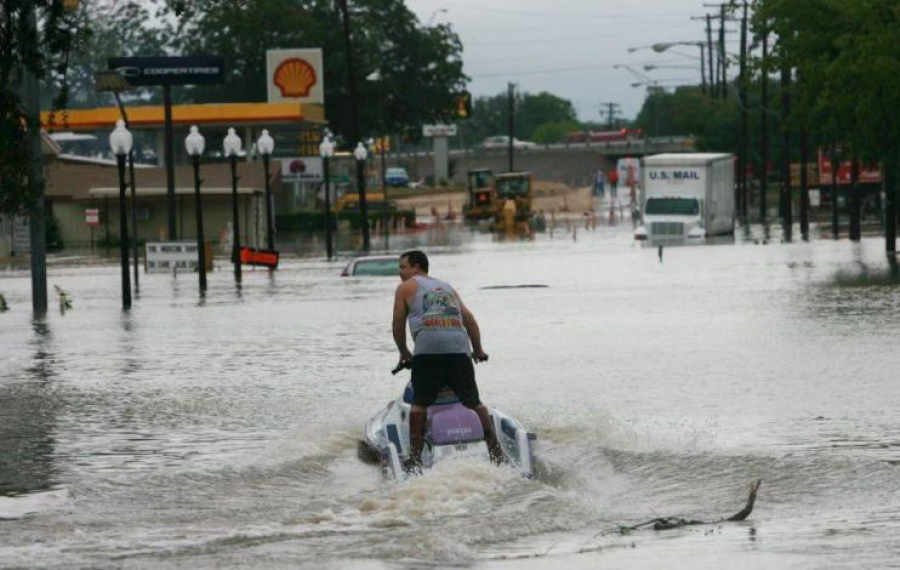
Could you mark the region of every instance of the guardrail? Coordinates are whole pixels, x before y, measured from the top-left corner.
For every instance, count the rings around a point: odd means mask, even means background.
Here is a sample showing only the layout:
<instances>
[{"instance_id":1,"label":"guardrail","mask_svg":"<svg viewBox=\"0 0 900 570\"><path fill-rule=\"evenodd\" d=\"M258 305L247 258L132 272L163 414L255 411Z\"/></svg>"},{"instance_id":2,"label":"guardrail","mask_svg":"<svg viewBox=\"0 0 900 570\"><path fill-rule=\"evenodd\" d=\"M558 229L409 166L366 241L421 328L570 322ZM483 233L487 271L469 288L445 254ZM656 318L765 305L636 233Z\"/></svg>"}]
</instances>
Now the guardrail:
<instances>
[{"instance_id":1,"label":"guardrail","mask_svg":"<svg viewBox=\"0 0 900 570\"><path fill-rule=\"evenodd\" d=\"M633 154L647 154L660 152L685 151L694 151L696 141L693 137L677 136L675 137L654 137L629 141L619 141L571 143L538 144L524 148L514 148L516 154L522 154L574 150L587 150L605 152L618 155ZM450 154L454 156L479 154L496 155L504 155L508 152L506 148L486 148L476 146L463 149L450 149ZM417 150L416 151L392 152L388 156L405 156L426 157L432 155L432 150Z\"/></svg>"}]
</instances>

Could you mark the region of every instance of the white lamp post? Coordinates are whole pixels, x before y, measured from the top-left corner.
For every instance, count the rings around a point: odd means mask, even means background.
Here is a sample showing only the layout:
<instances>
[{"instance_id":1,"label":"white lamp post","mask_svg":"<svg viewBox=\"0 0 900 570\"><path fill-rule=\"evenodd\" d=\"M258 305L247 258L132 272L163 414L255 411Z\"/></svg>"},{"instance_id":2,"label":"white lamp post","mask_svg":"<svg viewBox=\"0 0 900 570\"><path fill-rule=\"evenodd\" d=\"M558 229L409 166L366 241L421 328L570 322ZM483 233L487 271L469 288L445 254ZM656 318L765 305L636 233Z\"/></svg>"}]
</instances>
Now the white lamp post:
<instances>
[{"instance_id":1,"label":"white lamp post","mask_svg":"<svg viewBox=\"0 0 900 570\"><path fill-rule=\"evenodd\" d=\"M131 305L131 298L129 268L128 239L128 232L126 214L126 196L125 163L127 157L131 151L133 143L132 134L126 129L124 121L119 119L109 138L110 147L117 160L120 187L119 192L119 231L121 258L122 286L122 296L123 308L128 309Z\"/></svg>"},{"instance_id":2,"label":"white lamp post","mask_svg":"<svg viewBox=\"0 0 900 570\"><path fill-rule=\"evenodd\" d=\"M257 149L262 156L264 165L266 213L267 249L274 252L273 215L272 200L270 186L270 176L269 172L270 164L270 158L274 150L274 140L269 134L268 130L264 129L257 141Z\"/></svg>"},{"instance_id":3,"label":"white lamp post","mask_svg":"<svg viewBox=\"0 0 900 570\"><path fill-rule=\"evenodd\" d=\"M200 193L201 180L199 174L200 160L205 148L205 138L200 134L197 126L191 126L189 134L185 140L186 150L192 161L194 172L194 185L197 237L199 284L201 294L204 294L207 288L206 269L205 240L203 228L202 203Z\"/></svg>"},{"instance_id":4,"label":"white lamp post","mask_svg":"<svg viewBox=\"0 0 900 570\"><path fill-rule=\"evenodd\" d=\"M319 151L323 161L325 200L325 220L324 225L326 244L326 251L327 259L331 260L332 256L331 213L331 208L329 161L334 152L334 145L328 133L326 133L319 147Z\"/></svg>"},{"instance_id":5,"label":"white lamp post","mask_svg":"<svg viewBox=\"0 0 900 570\"><path fill-rule=\"evenodd\" d=\"M366 161L369 157L369 152L361 141L356 143L356 147L353 151L353 156L356 160L356 190L359 195L359 223L362 228L363 240L363 251L369 251L371 244L369 236L369 209L366 197Z\"/></svg>"},{"instance_id":6,"label":"white lamp post","mask_svg":"<svg viewBox=\"0 0 900 570\"><path fill-rule=\"evenodd\" d=\"M359 141L354 151L354 156L356 160L357 182L357 186L359 197L362 233L363 235L363 251L370 251L370 239L368 219L368 211L366 197L365 162L368 157L368 151L362 141Z\"/></svg>"},{"instance_id":7,"label":"white lamp post","mask_svg":"<svg viewBox=\"0 0 900 570\"><path fill-rule=\"evenodd\" d=\"M235 280L241 281L240 236L239 210L237 188L237 161L242 145L241 139L236 134L234 128L229 128L228 133L223 142L223 148L225 156L229 159L231 168L232 182L232 198L233 232L232 262L234 265Z\"/></svg>"}]
</instances>

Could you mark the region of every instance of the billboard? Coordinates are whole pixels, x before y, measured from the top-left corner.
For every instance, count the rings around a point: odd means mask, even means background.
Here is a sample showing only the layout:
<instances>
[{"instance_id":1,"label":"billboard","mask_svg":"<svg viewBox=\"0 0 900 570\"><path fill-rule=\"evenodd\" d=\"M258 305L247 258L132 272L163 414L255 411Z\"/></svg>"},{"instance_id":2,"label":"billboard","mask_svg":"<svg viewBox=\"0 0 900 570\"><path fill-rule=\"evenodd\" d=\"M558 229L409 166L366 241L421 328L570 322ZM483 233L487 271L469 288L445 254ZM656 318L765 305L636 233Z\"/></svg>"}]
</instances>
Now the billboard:
<instances>
[{"instance_id":1,"label":"billboard","mask_svg":"<svg viewBox=\"0 0 900 570\"><path fill-rule=\"evenodd\" d=\"M219 56L189 56L185 57L118 57L108 58L108 66L110 70L116 70L131 86L193 85L206 84L217 84L224 83L225 77L224 57Z\"/></svg>"},{"instance_id":2,"label":"billboard","mask_svg":"<svg viewBox=\"0 0 900 570\"><path fill-rule=\"evenodd\" d=\"M268 102L290 102L324 104L324 79L322 50L318 48L306 48L302 49L282 49L270 50L266 51Z\"/></svg>"}]
</instances>

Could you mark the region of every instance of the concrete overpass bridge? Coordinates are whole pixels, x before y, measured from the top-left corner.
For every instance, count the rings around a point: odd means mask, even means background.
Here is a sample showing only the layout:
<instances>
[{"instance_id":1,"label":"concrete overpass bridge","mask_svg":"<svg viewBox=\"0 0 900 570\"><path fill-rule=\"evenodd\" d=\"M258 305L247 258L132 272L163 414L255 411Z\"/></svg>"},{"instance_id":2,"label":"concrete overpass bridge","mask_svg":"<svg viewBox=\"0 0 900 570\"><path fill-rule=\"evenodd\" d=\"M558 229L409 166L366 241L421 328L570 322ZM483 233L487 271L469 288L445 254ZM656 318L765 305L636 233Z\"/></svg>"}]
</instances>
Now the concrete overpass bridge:
<instances>
[{"instance_id":1,"label":"concrete overpass bridge","mask_svg":"<svg viewBox=\"0 0 900 570\"><path fill-rule=\"evenodd\" d=\"M691 152L695 150L695 140L691 137L656 137L627 142L580 143L541 145L531 148L514 150L514 169L531 171L537 179L562 182L574 186L590 185L594 171L599 168L606 170L613 168L617 159L625 157L638 157L652 154L674 152ZM455 183L466 184L466 171L479 168L489 168L499 173L508 170L508 158L506 149L492 149L475 148L450 150L451 179ZM417 152L410 154L404 153L393 155L390 162L400 164L406 163L412 179L422 178L433 174L432 152Z\"/></svg>"}]
</instances>

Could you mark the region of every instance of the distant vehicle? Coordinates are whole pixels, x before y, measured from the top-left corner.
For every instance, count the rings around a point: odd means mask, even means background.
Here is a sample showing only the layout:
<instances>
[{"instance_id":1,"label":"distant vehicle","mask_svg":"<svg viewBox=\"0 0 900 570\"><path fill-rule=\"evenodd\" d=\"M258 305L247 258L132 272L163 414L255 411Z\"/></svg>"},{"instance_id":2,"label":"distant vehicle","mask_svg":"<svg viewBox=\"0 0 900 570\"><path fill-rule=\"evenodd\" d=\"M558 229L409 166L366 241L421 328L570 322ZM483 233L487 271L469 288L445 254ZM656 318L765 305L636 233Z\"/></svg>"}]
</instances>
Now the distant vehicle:
<instances>
[{"instance_id":1,"label":"distant vehicle","mask_svg":"<svg viewBox=\"0 0 900 570\"><path fill-rule=\"evenodd\" d=\"M386 168L385 179L386 185L392 187L408 187L410 182L408 174L405 168L399 167Z\"/></svg>"},{"instance_id":2,"label":"distant vehicle","mask_svg":"<svg viewBox=\"0 0 900 570\"><path fill-rule=\"evenodd\" d=\"M623 128L623 129L607 131L572 131L566 134L564 138L564 142L569 143L625 143L638 141L644 138L644 132L640 129L631 129Z\"/></svg>"},{"instance_id":3,"label":"distant vehicle","mask_svg":"<svg viewBox=\"0 0 900 570\"><path fill-rule=\"evenodd\" d=\"M733 233L735 220L734 185L734 155L722 153L687 153L683 154L662 154L644 157L641 166L643 197L642 219L644 224L635 230L635 239L651 241L655 243L701 243L709 236Z\"/></svg>"},{"instance_id":4,"label":"distant vehicle","mask_svg":"<svg viewBox=\"0 0 900 570\"><path fill-rule=\"evenodd\" d=\"M504 135L485 138L481 146L486 149L506 149L509 145L509 137ZM536 143L528 141L523 141L513 138L513 149L532 149L537 147Z\"/></svg>"},{"instance_id":5,"label":"distant vehicle","mask_svg":"<svg viewBox=\"0 0 900 570\"><path fill-rule=\"evenodd\" d=\"M463 212L464 218L468 220L479 220L491 218L494 214L493 200L494 184L494 173L491 169L481 168L467 171L468 187L468 200L464 207Z\"/></svg>"},{"instance_id":6,"label":"distant vehicle","mask_svg":"<svg viewBox=\"0 0 900 570\"><path fill-rule=\"evenodd\" d=\"M342 272L341 276L399 276L399 256L367 256L355 258L349 262Z\"/></svg>"},{"instance_id":7,"label":"distant vehicle","mask_svg":"<svg viewBox=\"0 0 900 570\"><path fill-rule=\"evenodd\" d=\"M494 211L495 229L500 229L504 222L504 211L507 200L511 200L515 206L515 221L517 226L526 227L532 212L531 208L534 195L534 178L531 172L522 171L520 172L508 172L497 175L494 180Z\"/></svg>"}]
</instances>

